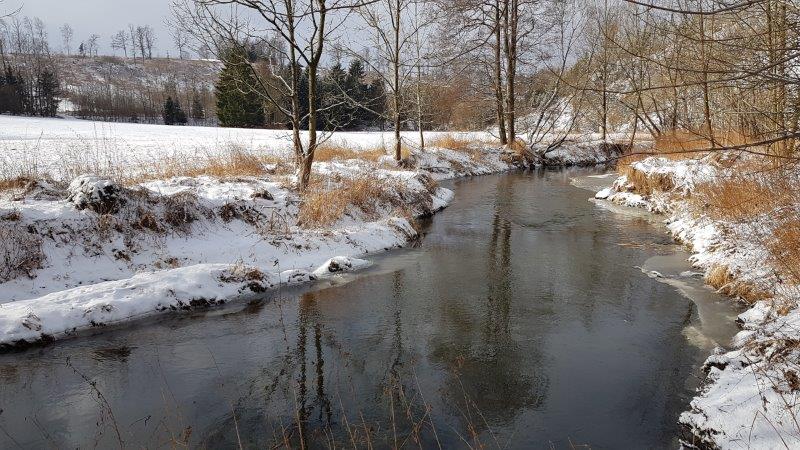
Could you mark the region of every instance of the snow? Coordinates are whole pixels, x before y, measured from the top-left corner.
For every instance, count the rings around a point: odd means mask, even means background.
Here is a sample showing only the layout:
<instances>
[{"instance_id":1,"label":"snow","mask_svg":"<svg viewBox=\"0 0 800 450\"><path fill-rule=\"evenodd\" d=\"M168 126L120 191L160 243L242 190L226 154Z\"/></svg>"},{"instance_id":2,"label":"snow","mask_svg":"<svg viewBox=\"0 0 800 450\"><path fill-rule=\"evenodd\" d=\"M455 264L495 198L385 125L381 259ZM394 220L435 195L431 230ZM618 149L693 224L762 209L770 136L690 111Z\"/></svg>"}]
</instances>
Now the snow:
<instances>
[{"instance_id":1,"label":"snow","mask_svg":"<svg viewBox=\"0 0 800 450\"><path fill-rule=\"evenodd\" d=\"M70 181L76 168L95 173L111 173L119 167L131 169L150 165L166 159L195 160L233 148L245 148L254 154L277 155L289 155L291 147L291 132L287 130L248 129L184 126L149 125L129 123L116 123L71 119L18 117L0 114L0 176L18 175L33 170L38 174L49 174L59 180ZM330 143L357 149L365 149L391 146L394 138L391 132L336 132L330 138ZM486 140L492 137L487 133L456 133L428 132L425 139L434 139L441 136L454 134L467 139ZM419 144L418 132L402 132L403 141L412 147Z\"/></svg>"},{"instance_id":2,"label":"snow","mask_svg":"<svg viewBox=\"0 0 800 450\"><path fill-rule=\"evenodd\" d=\"M800 426L798 420L800 393L800 311L797 307L800 292L796 286L783 282L778 270L771 263L766 245L776 222L766 214L746 224L712 218L689 207L688 202L695 188L702 183L712 183L729 175L725 164L717 164L719 154L696 159L674 161L666 158L648 158L633 164L632 168L648 178L667 177L673 187L669 191L637 192L636 186L623 176L616 180L613 187L597 193L597 199L665 214L669 232L693 251L690 261L708 275L716 268L725 267L737 282L742 282L769 294L736 318L742 329L735 337L731 349L718 348L705 362L706 381L679 420L692 436L683 443L687 447L736 448L800 448Z\"/></svg>"},{"instance_id":3,"label":"snow","mask_svg":"<svg viewBox=\"0 0 800 450\"><path fill-rule=\"evenodd\" d=\"M221 178L206 176L169 178L130 185L116 184L109 176L85 173L69 178L33 182L22 188L0 192L0 235L11 237L0 242L0 262L18 269L0 273L0 347L46 342L92 329L165 312L215 305L282 285L308 282L363 268L369 263L359 257L406 245L419 234L409 219L434 213L451 203L454 192L435 185L435 180L500 172L517 167L513 154L487 145L465 151L430 147L424 152L414 151L404 168L392 161L336 160L314 164L314 175L324 186L335 187L341 180L371 177L386 186L391 203L375 200L364 209L350 205L340 220L320 228L301 226L297 218L303 198L291 187L293 176L274 175ZM0 116L0 144L12 149L5 157L5 164L27 165L33 148L40 168L57 167L72 155L103 160L113 167L174 152L190 157L204 150L222 152L224 142L238 142L259 152L289 152L286 131L178 127ZM338 133L332 137L363 149L389 138L382 133Z\"/></svg>"},{"instance_id":4,"label":"snow","mask_svg":"<svg viewBox=\"0 0 800 450\"><path fill-rule=\"evenodd\" d=\"M281 285L291 285L324 278L336 273L359 269L370 265L367 261L343 257L337 257L327 261L313 272L297 270L268 273L262 273L257 269L239 265L211 264L202 264L162 271L141 273L127 279L105 282L58 292L34 299L8 303L0 305L0 347L21 342L32 343L60 338L86 329L100 327L168 311L218 304L249 293L257 293Z\"/></svg>"}]
</instances>

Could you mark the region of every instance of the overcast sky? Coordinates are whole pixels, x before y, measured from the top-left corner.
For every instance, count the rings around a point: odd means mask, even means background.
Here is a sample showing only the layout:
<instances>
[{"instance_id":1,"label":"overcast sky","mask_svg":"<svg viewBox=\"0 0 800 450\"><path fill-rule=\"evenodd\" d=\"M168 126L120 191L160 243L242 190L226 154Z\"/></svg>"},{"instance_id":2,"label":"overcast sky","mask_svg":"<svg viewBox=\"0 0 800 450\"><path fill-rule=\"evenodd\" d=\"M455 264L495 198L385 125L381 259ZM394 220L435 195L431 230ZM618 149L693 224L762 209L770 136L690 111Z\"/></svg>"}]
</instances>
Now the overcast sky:
<instances>
[{"instance_id":1,"label":"overcast sky","mask_svg":"<svg viewBox=\"0 0 800 450\"><path fill-rule=\"evenodd\" d=\"M0 13L16 10L21 7L20 16L38 17L44 21L48 28L48 32L52 48L60 51L62 47L59 29L64 23L69 23L75 31L73 47L77 47L81 41L85 40L92 34L100 35L101 53L111 54L110 43L111 35L130 24L139 25L151 25L155 30L158 38L157 51L158 55L172 54L176 52L164 22L170 15L170 0L0 0Z\"/></svg>"}]
</instances>

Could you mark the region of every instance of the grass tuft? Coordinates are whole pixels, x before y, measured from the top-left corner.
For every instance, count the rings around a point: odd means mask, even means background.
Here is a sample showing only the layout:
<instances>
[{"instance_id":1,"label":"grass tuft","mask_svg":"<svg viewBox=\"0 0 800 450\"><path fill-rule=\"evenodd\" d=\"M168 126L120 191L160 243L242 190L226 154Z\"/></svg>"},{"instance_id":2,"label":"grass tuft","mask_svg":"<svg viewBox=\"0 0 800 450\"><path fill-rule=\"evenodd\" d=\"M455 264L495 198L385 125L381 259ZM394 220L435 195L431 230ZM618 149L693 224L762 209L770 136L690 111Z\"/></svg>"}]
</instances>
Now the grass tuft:
<instances>
[{"instance_id":1,"label":"grass tuft","mask_svg":"<svg viewBox=\"0 0 800 450\"><path fill-rule=\"evenodd\" d=\"M312 184L304 194L298 217L298 224L305 228L318 228L332 225L344 217L351 205L369 216L375 216L379 208L384 205L397 206L396 187L392 181L373 176L355 179L345 178L334 180L318 180Z\"/></svg>"}]
</instances>

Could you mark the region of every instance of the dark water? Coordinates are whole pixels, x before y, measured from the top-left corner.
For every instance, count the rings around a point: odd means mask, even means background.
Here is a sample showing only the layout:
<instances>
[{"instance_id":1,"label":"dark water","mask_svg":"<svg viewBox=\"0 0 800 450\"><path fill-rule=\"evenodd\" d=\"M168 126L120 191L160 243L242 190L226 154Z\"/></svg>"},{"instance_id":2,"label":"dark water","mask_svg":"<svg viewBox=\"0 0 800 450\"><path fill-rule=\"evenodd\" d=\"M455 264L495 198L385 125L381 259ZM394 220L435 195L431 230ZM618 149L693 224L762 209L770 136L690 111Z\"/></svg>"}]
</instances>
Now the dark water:
<instances>
[{"instance_id":1,"label":"dark water","mask_svg":"<svg viewBox=\"0 0 800 450\"><path fill-rule=\"evenodd\" d=\"M175 447L209 448L295 446L423 447L556 448L659 448L675 446L677 416L686 406L696 380L697 366L709 351L691 345L683 333L687 327L699 328L696 306L673 286L656 281L635 268L654 255L675 251L668 237L645 219L617 214L586 201L592 193L571 186L568 179L580 172L542 172L489 176L453 183L458 196L451 207L434 218L420 247L376 256L375 267L329 287L280 292L250 304L238 303L222 309L168 317L27 352L0 356L0 448Z\"/></svg>"}]
</instances>

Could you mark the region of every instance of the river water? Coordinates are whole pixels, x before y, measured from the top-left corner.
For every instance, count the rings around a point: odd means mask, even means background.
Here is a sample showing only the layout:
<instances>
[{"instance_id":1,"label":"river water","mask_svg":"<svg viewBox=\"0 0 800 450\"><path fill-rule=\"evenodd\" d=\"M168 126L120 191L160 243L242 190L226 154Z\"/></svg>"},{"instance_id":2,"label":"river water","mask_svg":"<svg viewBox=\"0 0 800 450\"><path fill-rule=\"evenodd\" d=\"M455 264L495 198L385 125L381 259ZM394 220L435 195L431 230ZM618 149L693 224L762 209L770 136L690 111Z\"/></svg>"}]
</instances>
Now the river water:
<instances>
[{"instance_id":1,"label":"river water","mask_svg":"<svg viewBox=\"0 0 800 450\"><path fill-rule=\"evenodd\" d=\"M654 217L588 201L593 192L575 186L593 187L609 181L582 170L512 173L451 182L457 196L452 206L424 224L427 233L419 246L373 257L374 267L321 285L272 293L251 302L237 302L220 309L163 317L21 353L0 355L0 448L111 448L116 447L269 448L281 445L318 447L499 448L674 448L677 444L677 418L698 385L698 367L714 345L727 345L734 332L735 305L704 287Z\"/></svg>"}]
</instances>

